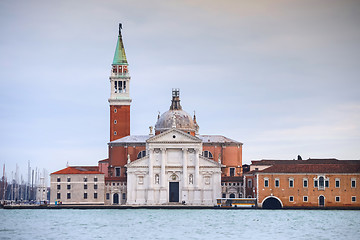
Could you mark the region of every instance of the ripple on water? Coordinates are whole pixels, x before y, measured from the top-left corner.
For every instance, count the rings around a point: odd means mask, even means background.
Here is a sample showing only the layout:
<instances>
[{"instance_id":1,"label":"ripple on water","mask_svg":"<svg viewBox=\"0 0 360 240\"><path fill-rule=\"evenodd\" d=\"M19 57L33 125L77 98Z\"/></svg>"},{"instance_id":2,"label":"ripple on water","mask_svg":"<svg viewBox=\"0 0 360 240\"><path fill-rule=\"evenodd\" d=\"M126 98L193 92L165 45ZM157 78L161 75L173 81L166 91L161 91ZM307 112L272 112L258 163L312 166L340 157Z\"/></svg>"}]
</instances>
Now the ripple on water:
<instances>
[{"instance_id":1,"label":"ripple on water","mask_svg":"<svg viewBox=\"0 0 360 240\"><path fill-rule=\"evenodd\" d=\"M360 233L358 226L360 225L360 211L331 211L291 210L270 211L258 210L174 210L136 209L120 210L116 209L100 210L73 210L69 209L55 210L6 210L0 209L0 220L2 224L0 231L0 239L7 239L100 239L116 238L123 239L141 239L145 237L151 239L183 239L187 238L196 239L246 238L251 239L267 239L271 238L286 239L293 235L298 239L357 239Z\"/></svg>"}]
</instances>

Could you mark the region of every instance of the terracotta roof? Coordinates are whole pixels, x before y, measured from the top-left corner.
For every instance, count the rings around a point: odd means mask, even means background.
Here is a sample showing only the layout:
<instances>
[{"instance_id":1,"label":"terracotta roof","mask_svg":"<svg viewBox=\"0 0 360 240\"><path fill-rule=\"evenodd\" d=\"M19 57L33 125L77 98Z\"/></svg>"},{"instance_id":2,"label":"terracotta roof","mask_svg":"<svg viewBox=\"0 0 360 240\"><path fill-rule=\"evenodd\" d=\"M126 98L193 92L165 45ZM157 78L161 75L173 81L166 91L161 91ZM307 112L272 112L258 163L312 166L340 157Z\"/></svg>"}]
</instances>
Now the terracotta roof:
<instances>
[{"instance_id":1,"label":"terracotta roof","mask_svg":"<svg viewBox=\"0 0 360 240\"><path fill-rule=\"evenodd\" d=\"M262 173L360 173L360 163L356 164L277 164L263 170L257 172Z\"/></svg>"},{"instance_id":2,"label":"terracotta roof","mask_svg":"<svg viewBox=\"0 0 360 240\"><path fill-rule=\"evenodd\" d=\"M259 160L254 160L252 161L252 165L266 165L285 164L359 164L360 162L360 160L339 160L334 158L314 159L308 158L310 159L304 160L265 160L267 159Z\"/></svg>"},{"instance_id":3,"label":"terracotta roof","mask_svg":"<svg viewBox=\"0 0 360 240\"><path fill-rule=\"evenodd\" d=\"M52 173L50 174L104 174L101 172L99 172L98 166L70 166L66 168Z\"/></svg>"}]
</instances>

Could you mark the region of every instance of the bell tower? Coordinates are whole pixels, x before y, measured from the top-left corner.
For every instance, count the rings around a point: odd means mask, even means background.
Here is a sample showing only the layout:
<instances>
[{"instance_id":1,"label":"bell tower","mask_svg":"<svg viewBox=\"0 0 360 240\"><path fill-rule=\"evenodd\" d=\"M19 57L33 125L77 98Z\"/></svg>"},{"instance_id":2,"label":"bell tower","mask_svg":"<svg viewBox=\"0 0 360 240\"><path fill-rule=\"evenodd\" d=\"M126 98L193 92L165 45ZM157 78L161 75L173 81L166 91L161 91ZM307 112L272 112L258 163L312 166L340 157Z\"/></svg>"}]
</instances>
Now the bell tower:
<instances>
[{"instance_id":1,"label":"bell tower","mask_svg":"<svg viewBox=\"0 0 360 240\"><path fill-rule=\"evenodd\" d=\"M130 77L128 69L128 64L123 43L121 32L122 28L122 24L120 22L119 27L119 31L118 38L113 61L112 65L112 69L110 77L111 89L110 98L108 99L110 106L110 141L113 141L129 135L130 135L130 107L131 101L130 94Z\"/></svg>"}]
</instances>

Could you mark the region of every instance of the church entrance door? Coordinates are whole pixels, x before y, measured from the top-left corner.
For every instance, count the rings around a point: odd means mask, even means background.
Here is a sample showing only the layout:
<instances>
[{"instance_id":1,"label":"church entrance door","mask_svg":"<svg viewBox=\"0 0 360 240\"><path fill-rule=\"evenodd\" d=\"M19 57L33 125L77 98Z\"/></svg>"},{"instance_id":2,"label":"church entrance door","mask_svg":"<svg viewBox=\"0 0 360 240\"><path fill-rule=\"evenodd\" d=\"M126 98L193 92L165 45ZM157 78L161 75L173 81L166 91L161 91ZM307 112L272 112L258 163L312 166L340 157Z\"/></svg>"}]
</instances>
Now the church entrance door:
<instances>
[{"instance_id":1,"label":"church entrance door","mask_svg":"<svg viewBox=\"0 0 360 240\"><path fill-rule=\"evenodd\" d=\"M179 202L179 182L169 182L169 202Z\"/></svg>"},{"instance_id":2,"label":"church entrance door","mask_svg":"<svg viewBox=\"0 0 360 240\"><path fill-rule=\"evenodd\" d=\"M113 196L113 204L119 204L119 196L116 192Z\"/></svg>"}]
</instances>

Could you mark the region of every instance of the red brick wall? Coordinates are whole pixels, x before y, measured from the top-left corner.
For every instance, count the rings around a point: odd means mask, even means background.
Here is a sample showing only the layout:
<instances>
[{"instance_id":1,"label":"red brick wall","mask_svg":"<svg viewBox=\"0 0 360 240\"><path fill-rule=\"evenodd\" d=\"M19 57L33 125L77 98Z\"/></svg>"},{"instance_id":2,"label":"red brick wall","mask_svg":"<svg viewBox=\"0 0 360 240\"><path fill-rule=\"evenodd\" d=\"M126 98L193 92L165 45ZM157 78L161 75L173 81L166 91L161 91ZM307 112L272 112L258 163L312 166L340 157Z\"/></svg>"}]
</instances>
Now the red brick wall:
<instances>
[{"instance_id":1,"label":"red brick wall","mask_svg":"<svg viewBox=\"0 0 360 240\"><path fill-rule=\"evenodd\" d=\"M314 187L314 179L319 175L311 174L261 174L258 179L259 183L259 197L258 202L260 203L267 197L272 195L278 198L282 201L284 207L318 207L318 199L320 195L325 196L325 207L360 207L360 175L342 174L318 174L321 175L325 175L326 178L329 178L329 187L324 190L320 190ZM351 179L356 178L356 188L351 188ZM335 188L335 180L336 178L340 179L340 188ZM264 178L269 178L269 187L264 187ZM294 178L294 187L289 187L289 178ZM303 179L308 178L308 187L303 187ZM275 178L279 179L280 183L280 187L275 187ZM351 196L356 196L356 202L351 202ZM304 203L303 199L304 195L308 197L308 201ZM335 201L335 196L340 196L340 202ZM290 202L290 196L293 196L294 200Z\"/></svg>"},{"instance_id":2,"label":"red brick wall","mask_svg":"<svg viewBox=\"0 0 360 240\"><path fill-rule=\"evenodd\" d=\"M127 163L128 153L130 156L130 160L132 161L136 160L139 152L142 151L146 150L145 144L142 146L126 146L128 147L121 146L117 146L109 147L109 160L110 172L110 176L114 174L114 169L115 167L119 167L123 168ZM121 171L121 177L124 177L124 171Z\"/></svg>"},{"instance_id":3,"label":"red brick wall","mask_svg":"<svg viewBox=\"0 0 360 240\"><path fill-rule=\"evenodd\" d=\"M220 154L221 159L221 163L227 167L223 168L222 169L222 176L230 176L230 167L234 167L235 169L235 176L241 176L242 174L242 147L241 145L237 146L228 146L222 147L220 143L216 145L213 145L215 144L209 145L204 144L203 147L203 151L210 151L213 155L213 160L217 162Z\"/></svg>"},{"instance_id":4,"label":"red brick wall","mask_svg":"<svg viewBox=\"0 0 360 240\"><path fill-rule=\"evenodd\" d=\"M104 173L105 177L108 177L108 169L109 163L107 162L99 162L98 164L99 170L100 172Z\"/></svg>"},{"instance_id":5,"label":"red brick wall","mask_svg":"<svg viewBox=\"0 0 360 240\"><path fill-rule=\"evenodd\" d=\"M130 105L126 105L122 106L118 105L110 105L110 141L113 141L129 135L130 135ZM115 125L115 121L116 119L116 123ZM114 134L116 131L116 135ZM116 108L116 113L115 111Z\"/></svg>"}]
</instances>

